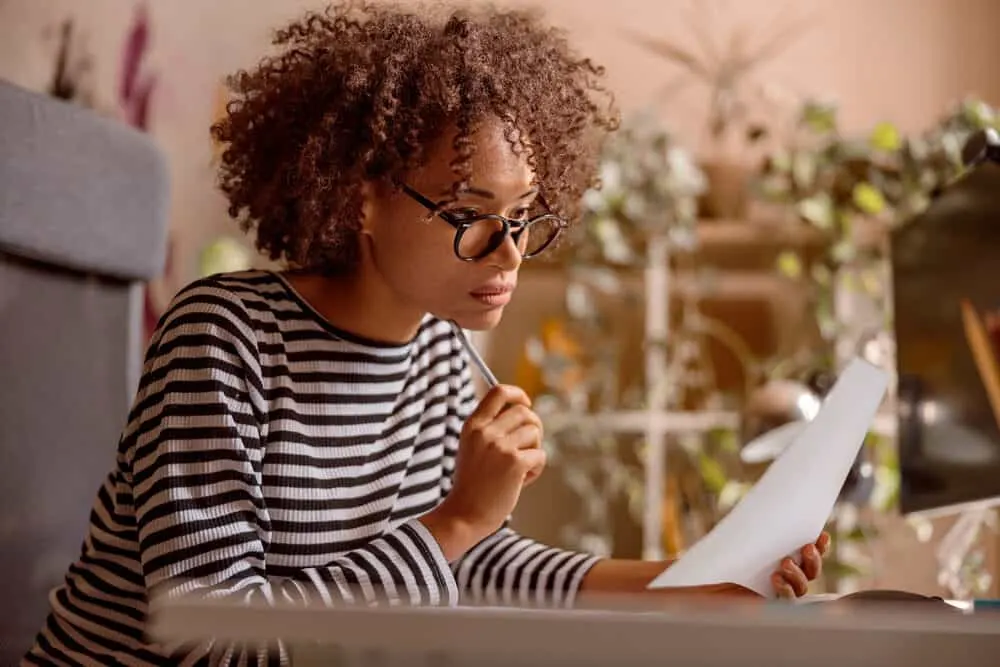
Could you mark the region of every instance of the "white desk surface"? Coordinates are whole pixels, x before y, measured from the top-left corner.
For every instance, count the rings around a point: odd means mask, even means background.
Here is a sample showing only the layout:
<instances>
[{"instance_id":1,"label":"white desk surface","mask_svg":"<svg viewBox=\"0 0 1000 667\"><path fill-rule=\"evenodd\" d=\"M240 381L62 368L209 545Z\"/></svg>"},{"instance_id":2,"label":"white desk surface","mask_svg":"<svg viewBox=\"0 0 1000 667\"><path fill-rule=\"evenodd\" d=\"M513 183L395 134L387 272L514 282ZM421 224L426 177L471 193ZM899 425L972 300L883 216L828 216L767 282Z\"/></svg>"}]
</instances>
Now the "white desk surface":
<instances>
[{"instance_id":1,"label":"white desk surface","mask_svg":"<svg viewBox=\"0 0 1000 667\"><path fill-rule=\"evenodd\" d=\"M1000 664L1000 614L966 614L945 608L902 605L851 607L832 605L748 604L675 606L655 613L628 611L555 611L488 608L342 608L338 609L238 607L223 603L187 602L169 605L154 619L153 634L171 640L214 637L226 641L284 640L292 649L296 666L325 664L366 665L550 665L728 667L791 667L932 666L995 667Z\"/></svg>"}]
</instances>

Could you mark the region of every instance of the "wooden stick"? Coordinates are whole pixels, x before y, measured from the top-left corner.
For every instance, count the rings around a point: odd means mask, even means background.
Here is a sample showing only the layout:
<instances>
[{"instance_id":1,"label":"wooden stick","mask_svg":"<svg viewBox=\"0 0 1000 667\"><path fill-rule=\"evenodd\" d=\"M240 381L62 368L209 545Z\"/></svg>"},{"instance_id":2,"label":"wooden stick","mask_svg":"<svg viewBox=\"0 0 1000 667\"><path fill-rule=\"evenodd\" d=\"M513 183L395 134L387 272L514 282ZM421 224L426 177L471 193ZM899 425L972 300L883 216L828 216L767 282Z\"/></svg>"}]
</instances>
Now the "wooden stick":
<instances>
[{"instance_id":1,"label":"wooden stick","mask_svg":"<svg viewBox=\"0 0 1000 667\"><path fill-rule=\"evenodd\" d=\"M965 333L975 363L989 399L996 422L1000 427L1000 367L993 346L992 341L979 314L968 299L961 299L962 316Z\"/></svg>"}]
</instances>

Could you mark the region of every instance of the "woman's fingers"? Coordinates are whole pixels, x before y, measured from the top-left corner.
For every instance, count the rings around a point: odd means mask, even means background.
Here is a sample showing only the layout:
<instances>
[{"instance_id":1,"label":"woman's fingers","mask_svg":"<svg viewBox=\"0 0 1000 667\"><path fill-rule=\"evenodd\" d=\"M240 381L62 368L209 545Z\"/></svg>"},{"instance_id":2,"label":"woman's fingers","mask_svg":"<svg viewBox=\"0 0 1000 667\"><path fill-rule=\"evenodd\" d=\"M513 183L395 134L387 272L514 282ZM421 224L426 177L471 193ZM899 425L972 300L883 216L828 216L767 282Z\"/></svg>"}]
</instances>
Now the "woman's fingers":
<instances>
[{"instance_id":1,"label":"woman's fingers","mask_svg":"<svg viewBox=\"0 0 1000 667\"><path fill-rule=\"evenodd\" d=\"M531 406L531 400L525 392L518 387L507 385L499 385L489 390L467 421L473 427L479 427L492 422L510 405L516 405Z\"/></svg>"},{"instance_id":2,"label":"woman's fingers","mask_svg":"<svg viewBox=\"0 0 1000 667\"><path fill-rule=\"evenodd\" d=\"M818 539L815 544L821 556L825 556L829 550L831 543L831 535L827 532L823 532Z\"/></svg>"},{"instance_id":3,"label":"woman's fingers","mask_svg":"<svg viewBox=\"0 0 1000 667\"><path fill-rule=\"evenodd\" d=\"M796 598L794 590L784 577L780 572L776 572L772 575L771 580L772 586L778 598L783 599L792 599Z\"/></svg>"},{"instance_id":4,"label":"woman's fingers","mask_svg":"<svg viewBox=\"0 0 1000 667\"><path fill-rule=\"evenodd\" d=\"M501 434L506 434L511 433L526 425L532 425L536 428L540 439L543 428L542 420L531 408L524 405L512 405L507 408L494 419L490 427Z\"/></svg>"},{"instance_id":5,"label":"woman's fingers","mask_svg":"<svg viewBox=\"0 0 1000 667\"><path fill-rule=\"evenodd\" d=\"M816 580L820 575L822 570L822 556L819 549L814 545L808 545L801 550L802 561L801 570L808 581Z\"/></svg>"},{"instance_id":6,"label":"woman's fingers","mask_svg":"<svg viewBox=\"0 0 1000 667\"><path fill-rule=\"evenodd\" d=\"M779 569L772 578L772 582L775 586L775 590L779 597L800 597L805 595L808 591L809 583L810 579L799 565L789 558L783 560Z\"/></svg>"}]
</instances>

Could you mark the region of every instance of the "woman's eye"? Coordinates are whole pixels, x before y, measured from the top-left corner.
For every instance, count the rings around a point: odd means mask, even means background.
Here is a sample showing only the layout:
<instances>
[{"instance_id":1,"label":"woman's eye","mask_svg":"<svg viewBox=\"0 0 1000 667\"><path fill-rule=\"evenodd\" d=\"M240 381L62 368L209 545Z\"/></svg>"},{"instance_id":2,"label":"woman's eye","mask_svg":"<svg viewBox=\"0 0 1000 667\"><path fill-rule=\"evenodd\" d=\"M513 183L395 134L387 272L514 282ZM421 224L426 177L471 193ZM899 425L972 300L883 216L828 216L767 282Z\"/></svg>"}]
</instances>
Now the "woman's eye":
<instances>
[{"instance_id":1,"label":"woman's eye","mask_svg":"<svg viewBox=\"0 0 1000 667\"><path fill-rule=\"evenodd\" d=\"M529 209L526 207L522 207L524 208L515 209L509 217L513 219L520 220L526 219L529 213Z\"/></svg>"},{"instance_id":2,"label":"woman's eye","mask_svg":"<svg viewBox=\"0 0 1000 667\"><path fill-rule=\"evenodd\" d=\"M458 209L451 209L448 211L451 216L460 220L472 218L480 214L477 209L469 208L460 208Z\"/></svg>"}]
</instances>

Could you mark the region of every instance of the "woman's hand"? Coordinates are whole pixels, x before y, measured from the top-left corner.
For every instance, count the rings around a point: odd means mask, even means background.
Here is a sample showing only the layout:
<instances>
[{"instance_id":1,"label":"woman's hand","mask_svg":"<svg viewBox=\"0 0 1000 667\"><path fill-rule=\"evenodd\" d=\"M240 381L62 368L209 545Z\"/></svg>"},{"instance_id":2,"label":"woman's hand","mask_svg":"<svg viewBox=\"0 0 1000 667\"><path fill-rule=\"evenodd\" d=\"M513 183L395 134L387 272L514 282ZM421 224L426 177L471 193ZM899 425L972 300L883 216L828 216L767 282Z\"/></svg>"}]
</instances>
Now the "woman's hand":
<instances>
[{"instance_id":1,"label":"woman's hand","mask_svg":"<svg viewBox=\"0 0 1000 667\"><path fill-rule=\"evenodd\" d=\"M777 597L783 599L793 599L807 595L809 583L819 577L822 571L822 559L829 549L830 535L824 531L815 543L804 546L800 551L801 565L797 564L793 558L785 558L771 577L771 583ZM746 587L731 583L717 584L675 589L659 589L668 594L678 593L688 596L717 596L743 598L761 598L762 596Z\"/></svg>"},{"instance_id":2,"label":"woman's hand","mask_svg":"<svg viewBox=\"0 0 1000 667\"><path fill-rule=\"evenodd\" d=\"M663 598L683 598L690 601L729 598L759 600L764 596L739 584L725 583L687 587L648 589L649 583L659 575L670 563L661 561L620 560L608 559L597 562L585 575L580 588L585 604L599 603L602 596L621 594L649 594ZM784 559L771 578L775 593L780 598L794 598L806 595L809 582L817 578L822 573L822 556L829 550L830 536L824 532L814 544L807 545L801 549L802 565L797 565L792 558Z\"/></svg>"},{"instance_id":3,"label":"woman's hand","mask_svg":"<svg viewBox=\"0 0 1000 667\"><path fill-rule=\"evenodd\" d=\"M788 599L801 597L807 594L809 583L819 577L822 571L822 559L829 549L830 541L830 535L824 531L815 543L804 546L800 551L801 565L796 564L792 558L785 558L771 578L771 582L778 597Z\"/></svg>"},{"instance_id":4,"label":"woman's hand","mask_svg":"<svg viewBox=\"0 0 1000 667\"><path fill-rule=\"evenodd\" d=\"M499 529L517 504L522 488L536 479L544 469L546 458L541 446L542 424L525 392L517 387L500 385L489 391L465 423L460 437L452 488L440 506L421 519L441 545L447 557L451 560Z\"/></svg>"}]
</instances>

